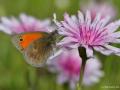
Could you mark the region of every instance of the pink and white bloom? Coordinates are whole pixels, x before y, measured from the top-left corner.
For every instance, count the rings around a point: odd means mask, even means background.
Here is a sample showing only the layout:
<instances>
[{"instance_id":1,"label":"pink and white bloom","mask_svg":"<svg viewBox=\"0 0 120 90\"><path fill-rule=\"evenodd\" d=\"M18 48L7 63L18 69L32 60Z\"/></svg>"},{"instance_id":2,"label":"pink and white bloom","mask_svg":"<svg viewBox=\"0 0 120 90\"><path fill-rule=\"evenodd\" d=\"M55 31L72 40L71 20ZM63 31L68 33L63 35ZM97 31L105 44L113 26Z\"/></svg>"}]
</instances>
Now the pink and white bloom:
<instances>
[{"instance_id":1,"label":"pink and white bloom","mask_svg":"<svg viewBox=\"0 0 120 90\"><path fill-rule=\"evenodd\" d=\"M74 49L76 50L71 50L69 51L65 49L66 50L62 50L62 51L57 57L56 56L53 60L49 61L48 67L49 65L53 67L49 69L52 71L57 72L58 72L58 75L57 80L58 84L62 84L68 82L70 86L71 90L72 89L76 87L76 84L79 80L79 76L81 63L82 61L79 55L78 50Z\"/></svg>"},{"instance_id":2,"label":"pink and white bloom","mask_svg":"<svg viewBox=\"0 0 120 90\"><path fill-rule=\"evenodd\" d=\"M80 74L80 70L82 62L81 58L80 57L77 49L68 50L64 49L66 50L63 50L61 54L60 54L52 60L51 59L51 63L50 61L48 65L53 67L51 68L49 67L52 72L56 72L58 73L57 82L60 84L65 84L63 83L68 82L70 86L71 89L74 90L78 81L79 81ZM103 75L103 72L100 70L101 66L100 62L96 59L88 59L88 60L86 64L85 71L85 75L83 79L83 84L86 85L92 85L94 83L99 81L100 77L104 76Z\"/></svg>"},{"instance_id":3,"label":"pink and white bloom","mask_svg":"<svg viewBox=\"0 0 120 90\"><path fill-rule=\"evenodd\" d=\"M35 18L31 16L27 16L26 14L21 14L19 17L19 19L17 19L14 17L9 18L5 17L1 17L0 30L1 31L2 31L8 34L18 34L24 32L31 32L38 31L51 32L52 30L50 26L50 20L46 20L42 21Z\"/></svg>"},{"instance_id":4,"label":"pink and white bloom","mask_svg":"<svg viewBox=\"0 0 120 90\"><path fill-rule=\"evenodd\" d=\"M66 12L64 16L64 21L57 22L55 14L54 16L54 21L56 24L57 25L59 34L65 36L62 41L57 44L64 47L75 48L82 47L86 48L87 57L93 57L93 50L95 50L105 55L115 54L116 55L120 56L120 48L118 48L114 46L112 46L112 43L116 43L119 44L120 42L120 31L117 31L120 25L120 20L114 22L108 23L110 18L111 17L107 16L103 18L100 17L102 17L101 14L97 14L94 19L93 21L92 19L91 12L87 11L85 15L84 15L79 11L77 16L74 16L74 15L70 17Z\"/></svg>"},{"instance_id":5,"label":"pink and white bloom","mask_svg":"<svg viewBox=\"0 0 120 90\"><path fill-rule=\"evenodd\" d=\"M81 11L86 12L88 9L91 13L92 20L93 19L96 17L97 13L101 13L102 17L103 18L107 16L107 15L111 15L111 19L114 19L116 15L117 12L116 9L112 4L113 3L109 3L105 1L101 2L98 2L94 0L91 0L87 3L82 3L80 6Z\"/></svg>"}]
</instances>

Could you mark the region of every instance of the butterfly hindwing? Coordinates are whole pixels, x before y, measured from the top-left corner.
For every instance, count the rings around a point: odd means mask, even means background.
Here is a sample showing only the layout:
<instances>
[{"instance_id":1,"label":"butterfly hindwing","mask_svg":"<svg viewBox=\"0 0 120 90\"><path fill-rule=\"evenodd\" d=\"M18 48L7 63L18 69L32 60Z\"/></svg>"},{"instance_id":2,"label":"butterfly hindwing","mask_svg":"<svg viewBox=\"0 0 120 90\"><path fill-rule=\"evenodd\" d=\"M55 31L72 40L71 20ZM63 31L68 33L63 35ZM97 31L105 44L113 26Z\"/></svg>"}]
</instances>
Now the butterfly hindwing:
<instances>
[{"instance_id":1,"label":"butterfly hindwing","mask_svg":"<svg viewBox=\"0 0 120 90\"><path fill-rule=\"evenodd\" d=\"M26 60L29 64L31 64L36 67L38 67L45 64L45 63L49 56L50 57L53 53L53 44L52 46L51 42L48 41L48 38L41 38L43 39L36 40L32 43L31 43L24 53Z\"/></svg>"}]
</instances>

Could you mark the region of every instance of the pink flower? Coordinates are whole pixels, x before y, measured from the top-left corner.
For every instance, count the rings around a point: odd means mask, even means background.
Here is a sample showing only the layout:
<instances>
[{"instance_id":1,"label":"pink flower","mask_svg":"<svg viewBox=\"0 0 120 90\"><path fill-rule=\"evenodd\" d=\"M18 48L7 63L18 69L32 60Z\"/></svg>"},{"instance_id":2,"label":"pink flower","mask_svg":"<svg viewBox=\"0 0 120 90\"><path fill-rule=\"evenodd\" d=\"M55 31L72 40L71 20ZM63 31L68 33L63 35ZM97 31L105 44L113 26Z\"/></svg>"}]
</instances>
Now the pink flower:
<instances>
[{"instance_id":1,"label":"pink flower","mask_svg":"<svg viewBox=\"0 0 120 90\"><path fill-rule=\"evenodd\" d=\"M71 88L75 88L75 86L79 79L80 68L81 64L81 59L79 55L78 50L74 49L76 50L71 50L69 51L65 49L64 51L63 49L59 55L49 62L49 65L52 66L53 71L57 71L58 72L58 76L57 81L59 84L62 84L66 82L69 82Z\"/></svg>"},{"instance_id":2,"label":"pink flower","mask_svg":"<svg viewBox=\"0 0 120 90\"><path fill-rule=\"evenodd\" d=\"M98 1L95 2L94 0L89 2L88 3L88 4L81 3L83 4L81 4L81 8L80 9L84 12L86 12L88 9L91 13L91 16L93 20L95 18L97 13L101 13L102 17L103 18L108 15L111 15L111 19L114 19L116 15L117 12L115 8L112 4L105 1L101 2L96 2Z\"/></svg>"},{"instance_id":3,"label":"pink flower","mask_svg":"<svg viewBox=\"0 0 120 90\"><path fill-rule=\"evenodd\" d=\"M24 15L26 14L22 14L20 15L18 20L14 17L9 18L5 17L3 17L1 18L0 31L2 31L8 34L18 34L24 32L29 32L38 31L51 32L50 21L49 20L41 21L37 19L33 18L35 17Z\"/></svg>"},{"instance_id":4,"label":"pink flower","mask_svg":"<svg viewBox=\"0 0 120 90\"><path fill-rule=\"evenodd\" d=\"M64 16L64 21L58 22L57 20L56 22L56 17L54 15L55 19L54 20L59 30L58 29L59 34L63 35L65 36L62 41L58 43L58 45L71 48L85 47L86 48L86 52L88 57L93 57L93 50L95 50L105 55L115 54L120 56L120 49L114 46L112 46L112 43L120 43L120 32L116 30L119 28L120 24L120 20L110 23L108 23L108 22L110 18L111 17L107 16L101 19L101 14L97 14L94 20L91 19L91 14L88 10L84 16L79 10L77 18L76 16L72 16L70 17L66 12Z\"/></svg>"},{"instance_id":5,"label":"pink flower","mask_svg":"<svg viewBox=\"0 0 120 90\"><path fill-rule=\"evenodd\" d=\"M57 82L60 84L64 84L62 83L68 82L70 86L71 89L74 89L76 86L76 84L79 80L80 73L81 63L82 61L80 57L77 49L67 50L66 49L61 52L63 53L61 53L56 57L54 59L50 61L48 65L53 67L49 69L52 71L53 73L53 71L58 73ZM99 60L93 59L88 59L85 69L85 75L83 80L83 84L86 85L90 84L88 83L92 84L96 82L97 82L97 79L99 82L99 78L102 77L102 73L104 73L100 70L101 66L100 62L97 61ZM93 65L94 63L94 67Z\"/></svg>"}]
</instances>

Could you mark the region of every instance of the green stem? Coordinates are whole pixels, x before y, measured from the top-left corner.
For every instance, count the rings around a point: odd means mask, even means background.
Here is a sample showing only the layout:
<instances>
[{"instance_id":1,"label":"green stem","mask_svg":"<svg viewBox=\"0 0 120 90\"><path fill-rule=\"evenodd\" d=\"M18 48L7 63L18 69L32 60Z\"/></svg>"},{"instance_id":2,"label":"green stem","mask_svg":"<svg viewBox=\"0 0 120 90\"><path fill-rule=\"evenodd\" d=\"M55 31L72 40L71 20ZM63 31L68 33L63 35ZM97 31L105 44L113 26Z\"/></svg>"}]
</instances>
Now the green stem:
<instances>
[{"instance_id":1,"label":"green stem","mask_svg":"<svg viewBox=\"0 0 120 90\"><path fill-rule=\"evenodd\" d=\"M70 90L68 82L67 84L66 82L63 86L64 90Z\"/></svg>"},{"instance_id":2,"label":"green stem","mask_svg":"<svg viewBox=\"0 0 120 90\"><path fill-rule=\"evenodd\" d=\"M25 75L28 88L28 90L32 90L31 87L31 86L30 73L28 69L27 68L26 73Z\"/></svg>"},{"instance_id":3,"label":"green stem","mask_svg":"<svg viewBox=\"0 0 120 90\"><path fill-rule=\"evenodd\" d=\"M26 74L26 80L28 88L28 90L38 90L39 78L38 72L38 68L35 68L35 73L34 80L30 79L32 78L32 75L30 74L32 74L29 69L27 69Z\"/></svg>"},{"instance_id":4,"label":"green stem","mask_svg":"<svg viewBox=\"0 0 120 90\"><path fill-rule=\"evenodd\" d=\"M34 76L35 80L33 86L34 90L38 90L39 80L39 74L38 73L40 68L36 68L35 73L35 78Z\"/></svg>"},{"instance_id":5,"label":"green stem","mask_svg":"<svg viewBox=\"0 0 120 90\"><path fill-rule=\"evenodd\" d=\"M88 58L87 59L86 49L84 47L80 47L78 48L79 54L82 60L82 64L80 68L80 75L79 82L79 86L78 90L80 90L80 87L82 87L82 83L84 75L84 73L86 62Z\"/></svg>"}]
</instances>

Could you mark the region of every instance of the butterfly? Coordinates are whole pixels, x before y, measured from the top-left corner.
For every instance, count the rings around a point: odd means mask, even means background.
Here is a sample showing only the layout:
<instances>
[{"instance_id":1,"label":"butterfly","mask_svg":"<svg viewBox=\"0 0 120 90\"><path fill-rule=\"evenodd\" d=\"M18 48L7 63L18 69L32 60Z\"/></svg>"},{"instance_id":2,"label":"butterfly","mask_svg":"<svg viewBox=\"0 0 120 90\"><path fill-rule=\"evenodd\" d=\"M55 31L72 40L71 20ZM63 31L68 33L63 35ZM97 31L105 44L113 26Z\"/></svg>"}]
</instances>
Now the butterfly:
<instances>
[{"instance_id":1,"label":"butterfly","mask_svg":"<svg viewBox=\"0 0 120 90\"><path fill-rule=\"evenodd\" d=\"M54 54L57 47L56 46L56 39L57 41L56 37L58 36L58 34L56 30L50 33L44 32L26 32L15 35L12 36L12 41L13 43L20 52L23 53L24 56L27 63L31 65L36 67L40 67L44 65L49 57Z\"/></svg>"}]
</instances>

